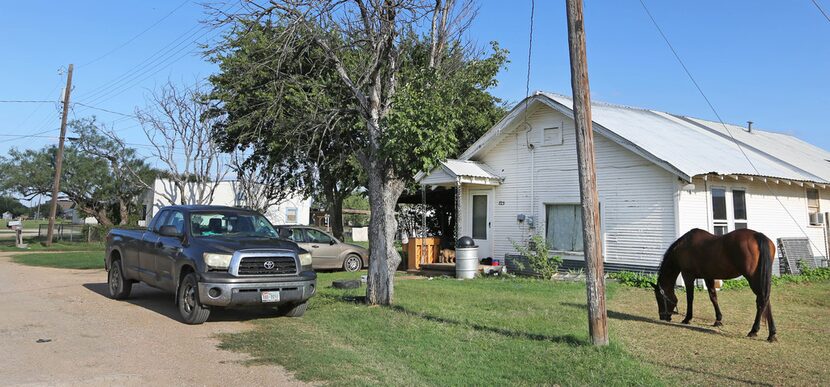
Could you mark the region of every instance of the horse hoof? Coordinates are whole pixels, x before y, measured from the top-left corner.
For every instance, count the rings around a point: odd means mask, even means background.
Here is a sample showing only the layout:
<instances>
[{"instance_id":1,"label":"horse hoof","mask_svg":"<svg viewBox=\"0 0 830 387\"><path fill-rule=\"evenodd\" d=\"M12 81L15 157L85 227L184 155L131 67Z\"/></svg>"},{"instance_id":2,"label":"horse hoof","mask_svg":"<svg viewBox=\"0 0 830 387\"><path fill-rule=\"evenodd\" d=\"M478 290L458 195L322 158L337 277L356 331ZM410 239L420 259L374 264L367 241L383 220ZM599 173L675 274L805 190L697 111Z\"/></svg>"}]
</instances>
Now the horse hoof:
<instances>
[{"instance_id":1,"label":"horse hoof","mask_svg":"<svg viewBox=\"0 0 830 387\"><path fill-rule=\"evenodd\" d=\"M776 342L778 341L776 336L774 335L772 335L768 337L767 341L771 343Z\"/></svg>"},{"instance_id":2,"label":"horse hoof","mask_svg":"<svg viewBox=\"0 0 830 387\"><path fill-rule=\"evenodd\" d=\"M715 327L722 327L723 325L721 321L717 321L712 325Z\"/></svg>"},{"instance_id":3,"label":"horse hoof","mask_svg":"<svg viewBox=\"0 0 830 387\"><path fill-rule=\"evenodd\" d=\"M690 319L684 319L682 322L682 324L689 325L690 323Z\"/></svg>"},{"instance_id":4,"label":"horse hoof","mask_svg":"<svg viewBox=\"0 0 830 387\"><path fill-rule=\"evenodd\" d=\"M757 337L757 332L754 332L752 331L748 333L747 337Z\"/></svg>"}]
</instances>

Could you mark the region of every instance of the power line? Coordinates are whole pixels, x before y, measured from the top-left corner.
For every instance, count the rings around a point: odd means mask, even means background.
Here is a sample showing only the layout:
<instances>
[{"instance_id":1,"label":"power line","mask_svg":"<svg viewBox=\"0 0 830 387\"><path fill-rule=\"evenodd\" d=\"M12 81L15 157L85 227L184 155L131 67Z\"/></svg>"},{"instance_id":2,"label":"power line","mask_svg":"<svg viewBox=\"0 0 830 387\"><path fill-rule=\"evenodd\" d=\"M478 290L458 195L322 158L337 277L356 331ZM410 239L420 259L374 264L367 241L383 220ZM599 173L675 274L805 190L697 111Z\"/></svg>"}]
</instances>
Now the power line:
<instances>
[{"instance_id":1,"label":"power line","mask_svg":"<svg viewBox=\"0 0 830 387\"><path fill-rule=\"evenodd\" d=\"M733 135L710 100L706 95L685 64L651 13L643 0L639 0L644 10L661 36L688 77L694 85L733 142L737 146L741 153L758 176L764 176L749 157L740 143ZM783 203L776 193L772 189L766 179L762 180L770 194L774 197L795 224L817 251L823 250L815 245L812 240L804 229L787 207Z\"/></svg>"},{"instance_id":2,"label":"power line","mask_svg":"<svg viewBox=\"0 0 830 387\"><path fill-rule=\"evenodd\" d=\"M106 112L131 118L138 118L137 116L130 114L122 113L102 108L78 102L74 102L73 104L76 105L83 106L87 108Z\"/></svg>"},{"instance_id":3,"label":"power line","mask_svg":"<svg viewBox=\"0 0 830 387\"><path fill-rule=\"evenodd\" d=\"M79 67L87 66L94 63L106 57L124 47L138 38L159 24L185 5L190 2L190 0L186 0L180 4L164 16L142 31L115 48L109 51L95 59L77 66Z\"/></svg>"},{"instance_id":4,"label":"power line","mask_svg":"<svg viewBox=\"0 0 830 387\"><path fill-rule=\"evenodd\" d=\"M830 22L830 16L822 7L818 2L817 0L812 0L812 2L815 6L828 22Z\"/></svg>"},{"instance_id":5,"label":"power line","mask_svg":"<svg viewBox=\"0 0 830 387\"><path fill-rule=\"evenodd\" d=\"M0 103L56 103L59 101L41 100L0 100Z\"/></svg>"}]
</instances>

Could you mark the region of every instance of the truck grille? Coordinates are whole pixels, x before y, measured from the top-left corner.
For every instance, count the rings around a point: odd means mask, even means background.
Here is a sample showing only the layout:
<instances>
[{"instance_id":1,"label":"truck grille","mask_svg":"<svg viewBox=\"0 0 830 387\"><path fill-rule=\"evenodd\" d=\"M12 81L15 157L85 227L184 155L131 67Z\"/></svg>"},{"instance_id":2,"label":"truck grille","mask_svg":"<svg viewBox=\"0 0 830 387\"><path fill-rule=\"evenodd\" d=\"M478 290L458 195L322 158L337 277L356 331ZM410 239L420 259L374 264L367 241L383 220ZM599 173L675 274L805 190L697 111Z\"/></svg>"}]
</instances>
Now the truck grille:
<instances>
[{"instance_id":1,"label":"truck grille","mask_svg":"<svg viewBox=\"0 0 830 387\"><path fill-rule=\"evenodd\" d=\"M269 257L244 257L240 260L238 275L281 275L296 274L297 268L295 258L290 256L273 256Z\"/></svg>"}]
</instances>

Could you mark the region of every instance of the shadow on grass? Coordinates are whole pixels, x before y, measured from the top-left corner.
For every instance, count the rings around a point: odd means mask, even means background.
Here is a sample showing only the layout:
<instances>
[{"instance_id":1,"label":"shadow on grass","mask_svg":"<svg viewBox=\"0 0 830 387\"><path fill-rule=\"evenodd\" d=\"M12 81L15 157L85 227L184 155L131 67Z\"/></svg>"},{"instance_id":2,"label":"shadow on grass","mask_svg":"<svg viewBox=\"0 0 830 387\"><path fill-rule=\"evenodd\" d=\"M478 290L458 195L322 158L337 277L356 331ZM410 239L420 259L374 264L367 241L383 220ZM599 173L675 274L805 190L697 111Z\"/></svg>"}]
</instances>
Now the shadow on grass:
<instances>
[{"instance_id":1,"label":"shadow on grass","mask_svg":"<svg viewBox=\"0 0 830 387\"><path fill-rule=\"evenodd\" d=\"M697 326L667 322L662 321L645 317L612 310L607 310L608 317L612 319L641 322L670 327L676 327L691 330L696 332L719 335L723 333L713 329L709 329ZM587 310L587 306L583 304L573 303L560 303L561 305L580 309Z\"/></svg>"},{"instance_id":2,"label":"shadow on grass","mask_svg":"<svg viewBox=\"0 0 830 387\"><path fill-rule=\"evenodd\" d=\"M539 334L486 326L481 324L469 322L463 322L422 312L411 311L401 306L393 305L391 309L408 315L418 317L427 321L462 326L466 326L478 331L493 333L512 338L520 338L537 341L545 341L559 343L574 346L582 346L590 344L585 340L572 335L551 335Z\"/></svg>"},{"instance_id":3,"label":"shadow on grass","mask_svg":"<svg viewBox=\"0 0 830 387\"><path fill-rule=\"evenodd\" d=\"M177 321L182 321L179 312L172 294L162 291L140 283L133 285L131 295L127 299L119 301L113 299L112 302L127 302L131 304L154 312L161 315ZM220 308L214 308L211 312L208 322L233 321L248 321L257 319L274 317L277 315L275 310L271 309L247 308L236 308L232 309ZM83 284L84 288L103 297L109 298L107 283L89 283Z\"/></svg>"},{"instance_id":4,"label":"shadow on grass","mask_svg":"<svg viewBox=\"0 0 830 387\"><path fill-rule=\"evenodd\" d=\"M695 379L699 379L699 375L705 375L709 377L722 379L727 382L726 384L740 383L743 384L765 386L773 386L773 384L761 381L744 379L728 375L713 372L703 369L696 369L688 367L647 360L644 362L660 367L672 368L673 369L693 373ZM716 384L709 380L708 384Z\"/></svg>"}]
</instances>

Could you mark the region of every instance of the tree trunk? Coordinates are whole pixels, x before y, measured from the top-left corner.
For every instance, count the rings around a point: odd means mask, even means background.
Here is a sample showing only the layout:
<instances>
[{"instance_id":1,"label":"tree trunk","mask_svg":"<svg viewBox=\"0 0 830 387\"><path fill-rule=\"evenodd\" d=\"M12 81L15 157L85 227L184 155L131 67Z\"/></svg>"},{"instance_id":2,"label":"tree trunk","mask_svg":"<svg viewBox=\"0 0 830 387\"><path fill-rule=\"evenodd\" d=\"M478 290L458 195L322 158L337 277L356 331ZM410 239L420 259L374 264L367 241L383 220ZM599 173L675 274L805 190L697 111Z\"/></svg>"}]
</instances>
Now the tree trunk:
<instances>
[{"instance_id":1,"label":"tree trunk","mask_svg":"<svg viewBox=\"0 0 830 387\"><path fill-rule=\"evenodd\" d=\"M394 245L395 236L397 229L397 222L395 218L395 209L397 201L405 186L403 181L396 178L384 168L372 164L371 168L366 168L368 176L368 190L371 212L369 228L370 252L370 260L367 283L367 293L366 300L368 305L391 305L393 301L394 289L394 274L400 262L401 258Z\"/></svg>"},{"instance_id":2,"label":"tree trunk","mask_svg":"<svg viewBox=\"0 0 830 387\"><path fill-rule=\"evenodd\" d=\"M344 240L343 203L344 198L341 194L330 192L326 193L328 205L328 209L331 231L334 236L340 240Z\"/></svg>"},{"instance_id":3,"label":"tree trunk","mask_svg":"<svg viewBox=\"0 0 830 387\"><path fill-rule=\"evenodd\" d=\"M128 223L129 213L129 206L128 201L123 199L124 198L120 198L118 203L119 207L119 217L120 215L119 225L125 225Z\"/></svg>"}]
</instances>

